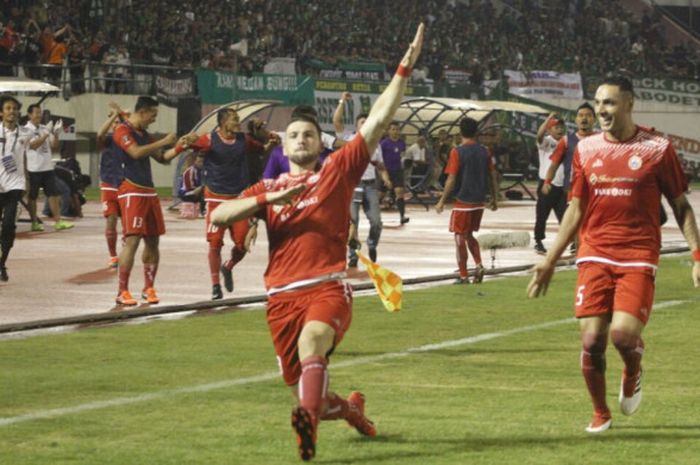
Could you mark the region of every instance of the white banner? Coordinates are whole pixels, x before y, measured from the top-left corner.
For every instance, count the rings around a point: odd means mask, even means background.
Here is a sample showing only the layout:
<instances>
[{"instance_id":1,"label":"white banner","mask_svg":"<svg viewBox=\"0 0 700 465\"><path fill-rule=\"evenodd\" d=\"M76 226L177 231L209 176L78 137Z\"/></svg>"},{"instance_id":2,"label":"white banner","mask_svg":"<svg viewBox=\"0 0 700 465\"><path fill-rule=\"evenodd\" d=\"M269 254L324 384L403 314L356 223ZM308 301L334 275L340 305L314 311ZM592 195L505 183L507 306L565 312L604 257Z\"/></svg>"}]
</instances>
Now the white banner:
<instances>
[{"instance_id":1,"label":"white banner","mask_svg":"<svg viewBox=\"0 0 700 465\"><path fill-rule=\"evenodd\" d=\"M535 98L544 96L575 99L583 100L583 90L582 81L580 73L559 73L552 71L534 71L526 73L510 70L505 70L504 72L507 79L510 93L528 98Z\"/></svg>"}]
</instances>

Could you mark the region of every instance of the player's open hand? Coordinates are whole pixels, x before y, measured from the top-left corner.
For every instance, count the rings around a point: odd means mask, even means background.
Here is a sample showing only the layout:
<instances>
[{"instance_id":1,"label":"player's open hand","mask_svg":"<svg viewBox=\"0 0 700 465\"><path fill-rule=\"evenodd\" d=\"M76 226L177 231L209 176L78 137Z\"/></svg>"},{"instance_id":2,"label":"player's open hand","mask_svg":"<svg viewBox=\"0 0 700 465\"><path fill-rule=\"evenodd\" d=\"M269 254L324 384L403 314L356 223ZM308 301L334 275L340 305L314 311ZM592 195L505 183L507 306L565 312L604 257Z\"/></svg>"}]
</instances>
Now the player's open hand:
<instances>
[{"instance_id":1,"label":"player's open hand","mask_svg":"<svg viewBox=\"0 0 700 465\"><path fill-rule=\"evenodd\" d=\"M420 23L417 30L413 41L410 45L403 58L400 63L403 66L407 68L413 68L416 63L421 52L424 38L425 27L424 23Z\"/></svg>"},{"instance_id":2,"label":"player's open hand","mask_svg":"<svg viewBox=\"0 0 700 465\"><path fill-rule=\"evenodd\" d=\"M541 294L545 296L554 271L554 266L549 264L545 261L544 261L532 267L530 271L533 275L531 280L527 288L527 293L529 298L535 298Z\"/></svg>"},{"instance_id":3,"label":"player's open hand","mask_svg":"<svg viewBox=\"0 0 700 465\"><path fill-rule=\"evenodd\" d=\"M266 198L267 202L272 204L279 205L291 205L295 196L305 190L306 186L304 184L300 184L280 191L268 192Z\"/></svg>"},{"instance_id":4,"label":"player's open hand","mask_svg":"<svg viewBox=\"0 0 700 465\"><path fill-rule=\"evenodd\" d=\"M692 272L692 276L695 289L696 288L700 288L700 262L695 261L693 267Z\"/></svg>"}]
</instances>

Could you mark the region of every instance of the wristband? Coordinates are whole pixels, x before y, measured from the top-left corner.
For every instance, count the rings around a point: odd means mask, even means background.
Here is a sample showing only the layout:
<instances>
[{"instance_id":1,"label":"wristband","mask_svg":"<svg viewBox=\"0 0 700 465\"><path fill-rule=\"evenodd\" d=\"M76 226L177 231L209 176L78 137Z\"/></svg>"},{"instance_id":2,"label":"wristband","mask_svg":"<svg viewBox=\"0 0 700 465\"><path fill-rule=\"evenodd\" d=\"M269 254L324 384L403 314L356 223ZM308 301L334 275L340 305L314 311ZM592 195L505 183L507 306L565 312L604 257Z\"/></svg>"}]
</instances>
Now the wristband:
<instances>
[{"instance_id":1,"label":"wristband","mask_svg":"<svg viewBox=\"0 0 700 465\"><path fill-rule=\"evenodd\" d=\"M409 78L412 72L411 68L406 67L402 65L399 65L396 71L396 74L404 78Z\"/></svg>"},{"instance_id":2,"label":"wristband","mask_svg":"<svg viewBox=\"0 0 700 465\"><path fill-rule=\"evenodd\" d=\"M259 207L263 207L267 205L267 194L265 193L261 193L263 194L260 194L255 197L257 206Z\"/></svg>"},{"instance_id":3,"label":"wristband","mask_svg":"<svg viewBox=\"0 0 700 465\"><path fill-rule=\"evenodd\" d=\"M699 262L700 262L700 249L698 249L692 252L692 257L694 261Z\"/></svg>"},{"instance_id":4,"label":"wristband","mask_svg":"<svg viewBox=\"0 0 700 465\"><path fill-rule=\"evenodd\" d=\"M552 184L552 180L546 179L544 181L545 186L546 185L550 185Z\"/></svg>"},{"instance_id":5,"label":"wristband","mask_svg":"<svg viewBox=\"0 0 700 465\"><path fill-rule=\"evenodd\" d=\"M345 100L343 99L339 99L339 105L341 105L345 103Z\"/></svg>"},{"instance_id":6,"label":"wristband","mask_svg":"<svg viewBox=\"0 0 700 465\"><path fill-rule=\"evenodd\" d=\"M181 143L177 142L174 149L176 154L179 154L184 151L184 148L179 144Z\"/></svg>"}]
</instances>

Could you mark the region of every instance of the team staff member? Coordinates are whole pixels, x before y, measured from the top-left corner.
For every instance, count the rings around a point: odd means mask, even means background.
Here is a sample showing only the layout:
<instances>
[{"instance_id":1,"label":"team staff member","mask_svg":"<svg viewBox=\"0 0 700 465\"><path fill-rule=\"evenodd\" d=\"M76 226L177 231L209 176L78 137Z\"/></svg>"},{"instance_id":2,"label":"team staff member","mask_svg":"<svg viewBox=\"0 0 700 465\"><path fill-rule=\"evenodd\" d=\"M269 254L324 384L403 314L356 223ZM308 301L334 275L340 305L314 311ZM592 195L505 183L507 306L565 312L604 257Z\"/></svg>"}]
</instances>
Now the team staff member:
<instances>
[{"instance_id":1,"label":"team staff member","mask_svg":"<svg viewBox=\"0 0 700 465\"><path fill-rule=\"evenodd\" d=\"M388 129L388 137L384 138L380 144L382 151L384 165L389 175L392 184L397 206L400 216L400 225L410 222L410 218L405 217L404 182L402 161L406 150L406 144L400 137L400 127L398 122L392 122Z\"/></svg>"},{"instance_id":2,"label":"team staff member","mask_svg":"<svg viewBox=\"0 0 700 465\"><path fill-rule=\"evenodd\" d=\"M700 238L693 211L685 195L688 185L674 148L669 140L635 124L632 119L634 96L632 83L627 78L613 77L603 81L596 91L595 108L602 133L589 136L579 142L574 154L571 200L555 242L545 260L533 268L533 276L528 288L529 297L536 297L547 290L557 260L580 227L580 244L577 261L579 272L576 288L575 313L580 322L582 344L581 363L584 378L593 402L594 415L586 431L596 433L607 430L612 425L612 417L606 401L605 372L605 354L608 338L612 340L624 363L619 399L622 414L633 415L642 401L641 383L642 375L641 360L645 344L640 336L651 314L655 289L654 278L658 263L661 244L660 221L661 194L667 198L691 250L694 263L691 274L695 287L700 287Z\"/></svg>"},{"instance_id":3,"label":"team staff member","mask_svg":"<svg viewBox=\"0 0 700 465\"><path fill-rule=\"evenodd\" d=\"M547 252L542 242L545 237L546 224L550 213L554 211L556 218L560 223L566 208L566 197L563 189L564 181L564 170L562 166L558 169L554 178L549 184L550 189L546 193L542 190L545 185L545 179L550 163L550 157L557 145L564 135L566 128L563 122L556 113L551 113L540 126L536 138L539 160L538 183L536 209L536 220L534 228L534 234L535 244L534 249L536 253L543 255Z\"/></svg>"},{"instance_id":4,"label":"team staff member","mask_svg":"<svg viewBox=\"0 0 700 465\"><path fill-rule=\"evenodd\" d=\"M123 160L121 156L121 152L114 143L113 132L116 128L128 115L122 111L116 103L110 102L111 110L107 119L97 132L97 145L101 148L100 163L100 193L103 215L105 219L105 238L107 243L109 255L109 266L115 269L118 265L117 246L117 231L116 227L120 212L118 198L118 189L123 179Z\"/></svg>"},{"instance_id":5,"label":"team staff member","mask_svg":"<svg viewBox=\"0 0 700 465\"><path fill-rule=\"evenodd\" d=\"M290 160L291 173L255 184L244 192L240 199L224 202L214 213L212 221L219 224L229 224L254 215L267 222L270 259L265 275L269 298L267 314L268 322L284 379L298 396L299 404L292 412L292 426L296 433L299 452L302 460L309 460L315 456L316 432L318 420L344 418L361 433L370 436L376 435L376 428L364 415L364 397L359 392L353 393L347 401L328 391L328 357L343 338L351 319L351 290L339 280L345 269L345 248L348 237L348 208L354 188L358 183L385 128L390 122L403 96L410 72L420 52L424 28L421 24L393 79L376 101L366 121L355 138L338 151L332 154L317 172L318 158L321 151L320 128L315 119L300 115L289 124L286 131L285 152Z\"/></svg>"},{"instance_id":6,"label":"team staff member","mask_svg":"<svg viewBox=\"0 0 700 465\"><path fill-rule=\"evenodd\" d=\"M164 154L161 149L176 142L176 135L171 133L154 142L146 129L156 120L158 112L158 102L151 97L141 96L137 100L133 113L114 130L113 139L124 166L124 179L119 187L118 193L119 205L122 217L122 228L125 238L122 250L119 256L119 286L116 300L118 304L130 306L138 304L127 289L136 251L143 237L144 245L142 259L144 270L144 283L142 297L147 303L154 304L159 302L154 286L159 260L159 236L166 232L160 204L152 179L150 157L163 164L178 156L173 148ZM178 142L185 147L191 140L185 136Z\"/></svg>"},{"instance_id":7,"label":"team staff member","mask_svg":"<svg viewBox=\"0 0 700 465\"><path fill-rule=\"evenodd\" d=\"M460 132L462 136L462 144L451 150L445 172L448 176L441 199L435 206L437 213L442 213L445 203L459 180L459 190L456 196L456 202L452 210L449 229L454 234L458 266L460 275L455 284L468 284L467 257L467 248L476 263L474 283L480 283L483 279L484 273L479 244L473 233L479 230L489 191L491 197L489 208L493 210L497 209L498 182L493 158L486 147L477 143L475 138L478 130L478 122L466 116L460 122Z\"/></svg>"},{"instance_id":8,"label":"team staff member","mask_svg":"<svg viewBox=\"0 0 700 465\"><path fill-rule=\"evenodd\" d=\"M231 293L234 288L232 269L247 253L245 240L250 228L249 220L238 221L225 229L211 223L211 214L222 202L235 198L254 181L258 179L251 171L251 158L263 159L266 148L251 135L241 132L239 115L234 109L226 108L217 113L217 127L211 132L198 137L189 147L204 154L204 199L207 205L206 224L206 237L209 244L208 259L212 284L212 300L223 298L220 282L220 271L224 278L224 287ZM234 244L231 250L230 257L222 266L221 250L223 246L224 236L227 229ZM258 124L259 137L267 139L270 144L269 148L279 140L262 128L262 124ZM184 149L179 144L174 150L178 153Z\"/></svg>"},{"instance_id":9,"label":"team staff member","mask_svg":"<svg viewBox=\"0 0 700 465\"><path fill-rule=\"evenodd\" d=\"M41 107L35 103L28 107L29 120L25 126L34 136L30 142L27 152L27 169L29 182L28 203L28 208L32 223L31 231L43 231L44 227L37 219L37 200L40 187L48 199L49 208L54 222L54 230L61 230L73 228L74 224L61 220L60 212L60 194L56 182L56 177L52 160L52 149L57 149L59 145L58 133L62 127L62 122L46 125L41 125L42 113Z\"/></svg>"},{"instance_id":10,"label":"team staff member","mask_svg":"<svg viewBox=\"0 0 700 465\"><path fill-rule=\"evenodd\" d=\"M33 136L32 132L18 124L21 105L15 98L3 95L0 99L0 108L2 112L2 121L0 125L0 215L0 281L7 282L9 277L6 265L10 251L14 244L16 230L17 208L26 187L25 183L24 160L29 141Z\"/></svg>"}]
</instances>

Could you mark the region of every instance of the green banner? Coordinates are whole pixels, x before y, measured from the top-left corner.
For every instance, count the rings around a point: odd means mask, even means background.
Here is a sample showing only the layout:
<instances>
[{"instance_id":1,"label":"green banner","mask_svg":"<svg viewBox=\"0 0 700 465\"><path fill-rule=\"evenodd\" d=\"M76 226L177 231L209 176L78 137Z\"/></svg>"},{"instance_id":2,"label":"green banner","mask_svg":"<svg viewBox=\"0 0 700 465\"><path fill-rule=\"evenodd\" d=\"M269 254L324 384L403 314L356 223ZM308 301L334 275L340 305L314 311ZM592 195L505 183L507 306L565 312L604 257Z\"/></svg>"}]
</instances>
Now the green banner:
<instances>
[{"instance_id":1,"label":"green banner","mask_svg":"<svg viewBox=\"0 0 700 465\"><path fill-rule=\"evenodd\" d=\"M284 104L293 105L304 104L312 105L314 101L314 89L313 80L307 76L299 75L284 75L254 74L249 77L235 73L207 70L198 70L196 74L200 96L203 103L222 105L236 100L253 99L268 99L281 100Z\"/></svg>"},{"instance_id":2,"label":"green banner","mask_svg":"<svg viewBox=\"0 0 700 465\"><path fill-rule=\"evenodd\" d=\"M317 92L322 91L327 91L341 93L345 91L374 94L380 94L388 87L388 82L380 83L374 83L358 82L334 80L315 80L315 89ZM425 96L429 95L429 86L417 86L413 85L406 88L405 96Z\"/></svg>"}]
</instances>

